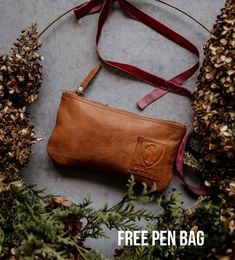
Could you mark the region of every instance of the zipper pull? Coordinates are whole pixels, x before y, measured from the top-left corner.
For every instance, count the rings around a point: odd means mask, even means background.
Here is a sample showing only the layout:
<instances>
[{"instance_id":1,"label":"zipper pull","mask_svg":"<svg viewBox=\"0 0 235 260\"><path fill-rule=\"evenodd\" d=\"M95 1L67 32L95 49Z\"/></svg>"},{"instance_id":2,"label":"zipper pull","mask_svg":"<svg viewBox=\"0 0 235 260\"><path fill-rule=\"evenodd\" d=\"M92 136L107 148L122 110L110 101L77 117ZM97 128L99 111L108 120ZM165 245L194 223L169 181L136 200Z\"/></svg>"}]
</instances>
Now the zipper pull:
<instances>
[{"instance_id":1,"label":"zipper pull","mask_svg":"<svg viewBox=\"0 0 235 260\"><path fill-rule=\"evenodd\" d=\"M77 88L75 91L76 94L80 96L83 96L83 94L87 88L90 83L94 78L101 68L101 65L99 65L97 66L91 70L87 77L84 80Z\"/></svg>"}]
</instances>

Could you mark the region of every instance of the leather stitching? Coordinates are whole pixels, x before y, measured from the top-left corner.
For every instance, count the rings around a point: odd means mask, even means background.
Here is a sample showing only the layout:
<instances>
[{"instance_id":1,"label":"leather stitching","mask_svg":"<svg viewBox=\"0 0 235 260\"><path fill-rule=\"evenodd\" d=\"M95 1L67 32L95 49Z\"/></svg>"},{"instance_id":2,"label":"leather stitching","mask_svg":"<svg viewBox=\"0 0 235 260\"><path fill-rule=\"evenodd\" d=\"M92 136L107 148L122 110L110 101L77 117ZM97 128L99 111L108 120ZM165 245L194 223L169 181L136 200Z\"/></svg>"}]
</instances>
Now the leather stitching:
<instances>
[{"instance_id":1,"label":"leather stitching","mask_svg":"<svg viewBox=\"0 0 235 260\"><path fill-rule=\"evenodd\" d=\"M77 94L75 94L68 92L64 92L63 95L63 97L67 97L72 98L76 100L78 100L91 106L95 107L108 111L116 113L121 114L127 117L130 117L150 122L167 126L175 129L181 130L185 127L184 126L179 124L179 123L161 120L162 119L156 119L148 117L141 116L133 113L131 112L127 112L114 108L107 107L102 104L95 101L90 100L83 98L78 97L80 96L72 96Z\"/></svg>"}]
</instances>

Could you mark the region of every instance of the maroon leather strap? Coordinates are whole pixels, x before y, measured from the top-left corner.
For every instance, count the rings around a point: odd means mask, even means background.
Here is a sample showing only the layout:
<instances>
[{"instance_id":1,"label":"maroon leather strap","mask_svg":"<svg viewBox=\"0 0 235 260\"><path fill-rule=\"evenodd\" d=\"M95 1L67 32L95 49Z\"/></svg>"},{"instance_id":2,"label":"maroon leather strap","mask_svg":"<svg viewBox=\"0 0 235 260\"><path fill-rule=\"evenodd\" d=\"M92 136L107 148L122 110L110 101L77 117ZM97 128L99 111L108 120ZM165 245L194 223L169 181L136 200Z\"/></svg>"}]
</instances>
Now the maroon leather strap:
<instances>
[{"instance_id":1,"label":"maroon leather strap","mask_svg":"<svg viewBox=\"0 0 235 260\"><path fill-rule=\"evenodd\" d=\"M169 80L164 79L161 77L148 72L130 64L123 63L104 59L100 53L99 48L99 41L102 31L103 26L111 11L115 1L111 0L91 0L78 6L74 11L77 18L79 19L87 15L100 12L97 29L96 42L97 53L99 57L105 64L123 71L155 87L156 89L143 98L137 103L140 108L143 109L150 104L168 92L172 92L184 96L191 98L192 94L190 90L182 86L183 82L193 75L199 67L199 52L195 45L171 29L150 16L146 14L125 0L115 0L118 2L124 13L154 30L155 32L159 33L168 39L176 43L190 52L194 54L197 59L196 63L189 69L181 73ZM176 166L179 174L187 187L193 192L197 194L207 194L204 189L196 188L185 182L183 171L183 157L185 146L189 134L189 130L185 136L179 150Z\"/></svg>"},{"instance_id":2,"label":"maroon leather strap","mask_svg":"<svg viewBox=\"0 0 235 260\"><path fill-rule=\"evenodd\" d=\"M75 10L75 14L78 19L88 14L91 14L100 11L96 38L97 50L98 55L101 60L108 65L116 68L126 72L147 83L160 88L168 92L168 91L176 93L184 96L191 97L192 93L187 89L181 85L185 80L192 76L199 67L199 64L198 58L196 64L188 70L181 73L172 79L170 80L166 80L160 77L145 71L135 66L128 64L103 59L99 51L98 45L102 30L104 24L108 16L111 11L114 2L111 0L92 0L81 5ZM123 11L130 16L146 25L167 38L177 43L177 44L193 53L197 58L199 57L199 53L197 48L189 41L180 35L161 23L150 16L144 13L140 10L135 7L125 0L118 0L119 3Z\"/></svg>"},{"instance_id":3,"label":"maroon leather strap","mask_svg":"<svg viewBox=\"0 0 235 260\"><path fill-rule=\"evenodd\" d=\"M177 156L176 167L178 173L187 189L193 193L199 195L208 195L210 194L208 190L209 189L197 187L190 184L185 180L184 171L183 169L184 163L183 164L185 150L186 144L192 130L191 126L187 131L180 145Z\"/></svg>"}]
</instances>

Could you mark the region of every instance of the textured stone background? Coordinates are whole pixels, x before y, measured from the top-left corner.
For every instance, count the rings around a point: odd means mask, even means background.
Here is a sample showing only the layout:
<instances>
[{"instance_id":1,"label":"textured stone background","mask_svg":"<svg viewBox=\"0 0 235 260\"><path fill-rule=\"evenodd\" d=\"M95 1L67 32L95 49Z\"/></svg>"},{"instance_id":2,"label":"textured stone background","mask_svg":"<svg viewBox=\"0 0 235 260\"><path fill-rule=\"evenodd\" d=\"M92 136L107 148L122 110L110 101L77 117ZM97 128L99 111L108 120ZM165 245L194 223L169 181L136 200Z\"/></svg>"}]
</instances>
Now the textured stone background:
<instances>
[{"instance_id":1,"label":"textured stone background","mask_svg":"<svg viewBox=\"0 0 235 260\"><path fill-rule=\"evenodd\" d=\"M119 177L76 170L55 166L48 156L46 150L47 142L54 124L61 94L64 90L73 89L81 82L91 68L98 63L95 51L95 34L98 15L94 15L83 18L78 22L72 13L61 20L47 33L43 37L43 45L41 52L45 58L44 65L44 79L39 99L31 107L35 129L38 136L44 139L34 147L34 152L29 165L23 172L24 177L29 183L37 184L39 189L45 188L47 193L64 195L76 202L80 201L85 195L90 194L97 208L107 202L111 205L119 200L125 190L125 182L121 181ZM115 4L115 9L104 28L100 46L104 57L137 65L151 72L156 73L166 78L170 78L188 67L194 62L192 55L183 49L159 35L143 25L127 17L120 11L119 7ZM80 2L75 0L64 1L58 0L0 0L0 52L6 52L18 36L21 30L25 28L32 22L38 22L39 29L43 29L51 19ZM118 108L140 113L135 104L137 100L154 88L111 70L104 68L86 93L87 97ZM173 10L155 1L139 1L132 1L140 8L174 29L195 43L200 50L210 35L192 21ZM189 100L174 94L168 94L145 110L142 114L149 116L180 121L186 125L190 124L192 115ZM171 3L189 13L199 20L210 29L220 9L224 4L225 0L167 0ZM103 254L110 258L113 254L113 250L117 245L117 231L110 232L111 240L88 241L88 245L101 250ZM179 177L175 174L171 187L176 188L182 192L186 208L195 201L182 187ZM195 88L196 75L184 84L191 89Z\"/></svg>"}]
</instances>

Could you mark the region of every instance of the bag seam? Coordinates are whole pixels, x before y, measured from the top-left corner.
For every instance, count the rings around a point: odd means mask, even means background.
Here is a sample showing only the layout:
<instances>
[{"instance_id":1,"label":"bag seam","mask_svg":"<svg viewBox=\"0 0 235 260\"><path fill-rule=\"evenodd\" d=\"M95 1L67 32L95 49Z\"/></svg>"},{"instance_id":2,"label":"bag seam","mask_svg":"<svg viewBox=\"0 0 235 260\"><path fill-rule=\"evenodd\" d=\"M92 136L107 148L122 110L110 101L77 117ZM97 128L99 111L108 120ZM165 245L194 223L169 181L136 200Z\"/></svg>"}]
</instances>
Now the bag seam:
<instances>
[{"instance_id":1,"label":"bag seam","mask_svg":"<svg viewBox=\"0 0 235 260\"><path fill-rule=\"evenodd\" d=\"M89 105L95 107L111 112L114 112L123 115L127 117L130 117L157 124L168 126L168 127L180 130L186 129L185 128L183 125L179 125L175 124L172 122L165 122L164 120L151 118L138 115L131 112L126 112L119 109L114 108L106 107L105 108L103 104L98 104L98 102L90 100L84 98L76 97L73 96L72 93L64 92L63 95L63 97L69 97L75 100L80 100L80 101Z\"/></svg>"}]
</instances>

